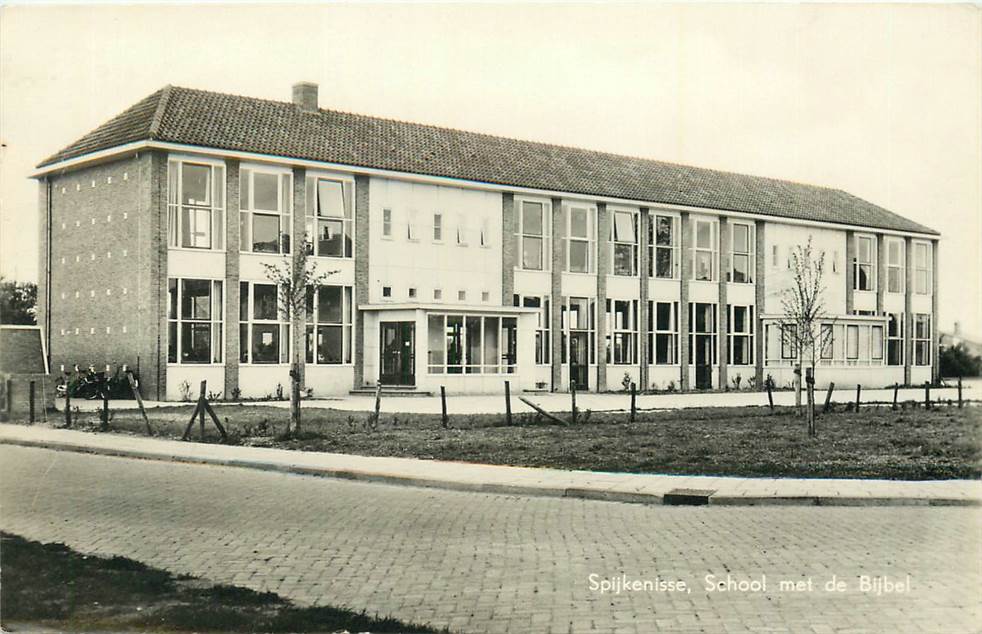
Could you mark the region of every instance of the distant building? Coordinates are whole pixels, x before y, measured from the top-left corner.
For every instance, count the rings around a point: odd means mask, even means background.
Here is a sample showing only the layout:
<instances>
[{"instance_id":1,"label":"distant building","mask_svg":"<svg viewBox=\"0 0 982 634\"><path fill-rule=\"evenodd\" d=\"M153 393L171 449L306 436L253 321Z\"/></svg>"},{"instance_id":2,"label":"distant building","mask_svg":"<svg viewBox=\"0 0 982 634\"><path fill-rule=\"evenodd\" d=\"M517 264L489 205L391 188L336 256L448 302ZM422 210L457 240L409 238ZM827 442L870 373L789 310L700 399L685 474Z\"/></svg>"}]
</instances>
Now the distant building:
<instances>
[{"instance_id":1,"label":"distant building","mask_svg":"<svg viewBox=\"0 0 982 634\"><path fill-rule=\"evenodd\" d=\"M770 375L781 385L792 380L792 350L782 343L780 291L790 283L789 253L810 238L826 255L826 299L834 341L822 354L818 383L860 384L920 383L933 377L936 357L938 232L840 190L319 109L316 84L296 84L292 102L278 102L167 86L39 164L41 231L40 315L53 368L124 363L139 369L147 397L176 399L182 383L205 380L229 393L260 397L287 383L291 345L305 347L305 381L317 396L382 384L469 393L501 391L506 378L518 389L619 389L625 375L642 387L715 388ZM310 314L291 323L283 321L262 264L280 261L305 233L313 237L313 257L322 269L338 271L310 301Z\"/></svg>"},{"instance_id":2,"label":"distant building","mask_svg":"<svg viewBox=\"0 0 982 634\"><path fill-rule=\"evenodd\" d=\"M963 345L968 352L973 356L982 356L982 342L977 341L965 338L961 331L960 322L956 321L954 324L953 332L949 333L940 333L940 346L941 350L960 345Z\"/></svg>"}]
</instances>

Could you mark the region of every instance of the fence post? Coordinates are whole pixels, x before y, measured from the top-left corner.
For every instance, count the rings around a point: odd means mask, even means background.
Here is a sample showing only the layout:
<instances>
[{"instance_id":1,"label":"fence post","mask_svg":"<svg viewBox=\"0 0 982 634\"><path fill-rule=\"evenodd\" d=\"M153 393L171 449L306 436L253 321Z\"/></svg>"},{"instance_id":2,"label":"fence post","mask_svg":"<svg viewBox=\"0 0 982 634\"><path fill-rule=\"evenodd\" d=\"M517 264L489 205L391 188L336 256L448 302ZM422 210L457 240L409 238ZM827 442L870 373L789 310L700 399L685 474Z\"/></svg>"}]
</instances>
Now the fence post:
<instances>
[{"instance_id":1,"label":"fence post","mask_svg":"<svg viewBox=\"0 0 982 634\"><path fill-rule=\"evenodd\" d=\"M378 425L380 414L380 410L381 394L382 386L380 381L377 381L376 390L374 413L374 417L372 421L372 425Z\"/></svg>"},{"instance_id":2,"label":"fence post","mask_svg":"<svg viewBox=\"0 0 982 634\"><path fill-rule=\"evenodd\" d=\"M35 420L35 398L36 382L32 379L29 383L29 422L34 424Z\"/></svg>"},{"instance_id":3,"label":"fence post","mask_svg":"<svg viewBox=\"0 0 982 634\"><path fill-rule=\"evenodd\" d=\"M892 409L895 410L897 409L899 387L899 383L895 383L893 395L893 400Z\"/></svg>"},{"instance_id":4,"label":"fence post","mask_svg":"<svg viewBox=\"0 0 982 634\"><path fill-rule=\"evenodd\" d=\"M441 397L442 415L442 424L444 428L449 428L449 424L447 412L446 397L445 386L441 385L440 388Z\"/></svg>"},{"instance_id":5,"label":"fence post","mask_svg":"<svg viewBox=\"0 0 982 634\"><path fill-rule=\"evenodd\" d=\"M65 422L65 427L70 428L72 423L71 416L71 403L70 384L66 379L65 402L64 410Z\"/></svg>"},{"instance_id":6,"label":"fence post","mask_svg":"<svg viewBox=\"0 0 982 634\"><path fill-rule=\"evenodd\" d=\"M774 409L773 395L772 392L773 382L769 377L765 382L767 390L768 401L771 412L773 413Z\"/></svg>"},{"instance_id":7,"label":"fence post","mask_svg":"<svg viewBox=\"0 0 982 634\"><path fill-rule=\"evenodd\" d=\"M5 382L5 403L4 405L7 418L9 420L12 414L13 405L12 394L13 383L12 379L8 378Z\"/></svg>"},{"instance_id":8,"label":"fence post","mask_svg":"<svg viewBox=\"0 0 982 634\"><path fill-rule=\"evenodd\" d=\"M636 422L636 385L633 381L630 385L631 392L630 411L630 422Z\"/></svg>"},{"instance_id":9,"label":"fence post","mask_svg":"<svg viewBox=\"0 0 982 634\"><path fill-rule=\"evenodd\" d=\"M857 384L856 391L856 405L855 410L857 413L860 409L861 399L861 384Z\"/></svg>"},{"instance_id":10,"label":"fence post","mask_svg":"<svg viewBox=\"0 0 982 634\"><path fill-rule=\"evenodd\" d=\"M958 387L957 385L958 393L958 407L960 410L963 406L962 389L962 378L960 375L958 378Z\"/></svg>"},{"instance_id":11,"label":"fence post","mask_svg":"<svg viewBox=\"0 0 982 634\"><path fill-rule=\"evenodd\" d=\"M103 404L101 419L101 431L108 431L109 423L109 397L108 380L104 375L100 382L100 387Z\"/></svg>"},{"instance_id":12,"label":"fence post","mask_svg":"<svg viewBox=\"0 0 982 634\"><path fill-rule=\"evenodd\" d=\"M830 382L827 393L823 409L823 413L827 413L830 408L832 395L834 388L834 382Z\"/></svg>"},{"instance_id":13,"label":"fence post","mask_svg":"<svg viewBox=\"0 0 982 634\"><path fill-rule=\"evenodd\" d=\"M512 424L511 396L510 393L510 381L506 380L504 381L505 391L506 419L506 424L511 427Z\"/></svg>"},{"instance_id":14,"label":"fence post","mask_svg":"<svg viewBox=\"0 0 982 634\"><path fill-rule=\"evenodd\" d=\"M570 383L571 403L571 421L574 425L577 420L576 397L576 383L574 378Z\"/></svg>"},{"instance_id":15,"label":"fence post","mask_svg":"<svg viewBox=\"0 0 982 634\"><path fill-rule=\"evenodd\" d=\"M930 399L930 382L926 380L924 385L925 389L925 408L929 410L931 406Z\"/></svg>"}]
</instances>

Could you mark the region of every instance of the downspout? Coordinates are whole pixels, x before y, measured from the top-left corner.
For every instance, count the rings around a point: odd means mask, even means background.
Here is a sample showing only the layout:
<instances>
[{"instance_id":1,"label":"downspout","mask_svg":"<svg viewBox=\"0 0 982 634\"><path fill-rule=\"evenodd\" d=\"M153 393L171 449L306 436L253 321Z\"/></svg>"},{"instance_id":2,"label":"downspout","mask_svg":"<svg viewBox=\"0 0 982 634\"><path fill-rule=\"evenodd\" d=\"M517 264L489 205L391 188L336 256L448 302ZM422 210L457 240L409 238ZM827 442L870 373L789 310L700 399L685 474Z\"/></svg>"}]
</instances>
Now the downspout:
<instances>
[{"instance_id":1,"label":"downspout","mask_svg":"<svg viewBox=\"0 0 982 634\"><path fill-rule=\"evenodd\" d=\"M45 261L45 296L44 300L45 308L44 329L45 355L49 372L51 367L51 345L50 341L51 307L51 281L52 225L52 186L50 178L45 177L45 212L46 216Z\"/></svg>"}]
</instances>

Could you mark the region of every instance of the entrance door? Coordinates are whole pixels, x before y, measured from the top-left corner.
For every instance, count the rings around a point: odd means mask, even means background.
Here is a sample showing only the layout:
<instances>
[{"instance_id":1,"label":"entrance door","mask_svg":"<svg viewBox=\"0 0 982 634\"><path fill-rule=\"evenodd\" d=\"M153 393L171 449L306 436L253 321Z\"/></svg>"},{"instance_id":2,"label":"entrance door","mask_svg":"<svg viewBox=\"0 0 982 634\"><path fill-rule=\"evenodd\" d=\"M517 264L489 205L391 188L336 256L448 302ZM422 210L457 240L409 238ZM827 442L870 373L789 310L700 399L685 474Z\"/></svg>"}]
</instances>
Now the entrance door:
<instances>
[{"instance_id":1,"label":"entrance door","mask_svg":"<svg viewBox=\"0 0 982 634\"><path fill-rule=\"evenodd\" d=\"M380 382L385 385L393 385L410 386L415 385L415 377L414 373L415 361L414 322L384 322L380 324L381 358L381 369Z\"/></svg>"},{"instance_id":2,"label":"entrance door","mask_svg":"<svg viewBox=\"0 0 982 634\"><path fill-rule=\"evenodd\" d=\"M712 372L711 337L708 335L695 335L695 357L696 389L712 389Z\"/></svg>"},{"instance_id":3,"label":"entrance door","mask_svg":"<svg viewBox=\"0 0 982 634\"><path fill-rule=\"evenodd\" d=\"M575 384L577 390L588 390L589 353L589 333L585 332L574 332L570 332L570 381Z\"/></svg>"}]
</instances>

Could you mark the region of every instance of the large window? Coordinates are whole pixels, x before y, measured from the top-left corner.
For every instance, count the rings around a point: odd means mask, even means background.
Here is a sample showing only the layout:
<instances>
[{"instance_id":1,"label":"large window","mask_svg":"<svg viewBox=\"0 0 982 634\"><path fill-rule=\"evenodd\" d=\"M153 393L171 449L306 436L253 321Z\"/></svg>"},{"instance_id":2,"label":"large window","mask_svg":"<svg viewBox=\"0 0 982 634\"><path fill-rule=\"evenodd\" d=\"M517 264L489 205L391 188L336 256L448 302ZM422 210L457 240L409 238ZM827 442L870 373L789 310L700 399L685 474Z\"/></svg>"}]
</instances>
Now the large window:
<instances>
[{"instance_id":1,"label":"large window","mask_svg":"<svg viewBox=\"0 0 982 634\"><path fill-rule=\"evenodd\" d=\"M847 360L858 360L860 347L859 342L859 334L860 330L858 325L846 325L846 356Z\"/></svg>"},{"instance_id":2,"label":"large window","mask_svg":"<svg viewBox=\"0 0 982 634\"><path fill-rule=\"evenodd\" d=\"M575 336L580 341L585 338L587 342L585 355L588 360L588 364L596 364L596 347L595 343L596 323L596 298L570 297L565 304L561 306L561 363L567 363L571 336ZM584 354L582 347L578 352Z\"/></svg>"},{"instance_id":3,"label":"large window","mask_svg":"<svg viewBox=\"0 0 982 634\"><path fill-rule=\"evenodd\" d=\"M273 284L264 283L240 282L240 362L246 364L276 364L289 362L290 336L290 326L280 305L277 286Z\"/></svg>"},{"instance_id":4,"label":"large window","mask_svg":"<svg viewBox=\"0 0 982 634\"><path fill-rule=\"evenodd\" d=\"M690 331L689 340L689 364L695 363L697 342L708 342L709 364L713 365L717 364L717 331L718 327L717 316L717 304L691 302L689 306Z\"/></svg>"},{"instance_id":5,"label":"large window","mask_svg":"<svg viewBox=\"0 0 982 634\"><path fill-rule=\"evenodd\" d=\"M550 300L548 296L522 296L515 294L513 306L538 309L535 339L535 364L540 365L547 365L551 363L550 348L550 328L551 324L550 307Z\"/></svg>"},{"instance_id":6,"label":"large window","mask_svg":"<svg viewBox=\"0 0 982 634\"><path fill-rule=\"evenodd\" d=\"M905 255L904 250L905 246L903 240L887 238L886 242L887 258L887 292L892 293L904 293L904 285L905 267L904 261Z\"/></svg>"},{"instance_id":7,"label":"large window","mask_svg":"<svg viewBox=\"0 0 982 634\"><path fill-rule=\"evenodd\" d=\"M267 171L249 168L243 168L240 172L240 242L242 251L262 253L289 253L291 248L292 210L292 174L279 171Z\"/></svg>"},{"instance_id":8,"label":"large window","mask_svg":"<svg viewBox=\"0 0 982 634\"><path fill-rule=\"evenodd\" d=\"M307 306L308 322L306 326L306 363L331 365L348 364L352 362L353 295L351 286L331 286L325 285L309 291L307 295Z\"/></svg>"},{"instance_id":9,"label":"large window","mask_svg":"<svg viewBox=\"0 0 982 634\"><path fill-rule=\"evenodd\" d=\"M913 365L926 366L931 364L931 343L932 339L931 320L931 314L926 314L916 313L914 317L913 339L914 353Z\"/></svg>"},{"instance_id":10,"label":"large window","mask_svg":"<svg viewBox=\"0 0 982 634\"><path fill-rule=\"evenodd\" d=\"M714 220L695 218L692 221L692 279L699 281L717 281L718 231L718 223Z\"/></svg>"},{"instance_id":11,"label":"large window","mask_svg":"<svg viewBox=\"0 0 982 634\"><path fill-rule=\"evenodd\" d=\"M550 214L550 205L544 202L518 199L519 208L518 249L520 256L521 268L528 270L545 270L549 269L551 255L549 234L551 225Z\"/></svg>"},{"instance_id":12,"label":"large window","mask_svg":"<svg viewBox=\"0 0 982 634\"><path fill-rule=\"evenodd\" d=\"M613 275L632 276L637 275L638 263L638 211L611 209L611 231L612 271Z\"/></svg>"},{"instance_id":13,"label":"large window","mask_svg":"<svg viewBox=\"0 0 982 634\"><path fill-rule=\"evenodd\" d=\"M853 289L861 291L871 291L875 290L875 278L876 274L875 255L875 244L873 236L857 235L855 239L856 256L854 262L854 284Z\"/></svg>"},{"instance_id":14,"label":"large window","mask_svg":"<svg viewBox=\"0 0 982 634\"><path fill-rule=\"evenodd\" d=\"M780 342L780 355L782 360L793 360L797 359L797 327L793 324L779 324Z\"/></svg>"},{"instance_id":15,"label":"large window","mask_svg":"<svg viewBox=\"0 0 982 634\"><path fill-rule=\"evenodd\" d=\"M637 363L638 315L638 300L615 300L607 299L606 304L607 321L606 336L606 354L607 362L616 365L629 365Z\"/></svg>"},{"instance_id":16,"label":"large window","mask_svg":"<svg viewBox=\"0 0 982 634\"><path fill-rule=\"evenodd\" d=\"M904 365L905 354L904 347L904 313L888 313L887 318L887 365L898 366Z\"/></svg>"},{"instance_id":17,"label":"large window","mask_svg":"<svg viewBox=\"0 0 982 634\"><path fill-rule=\"evenodd\" d=\"M428 318L428 373L433 374L512 374L516 372L517 360L517 318L509 317L451 314L430 314Z\"/></svg>"},{"instance_id":18,"label":"large window","mask_svg":"<svg viewBox=\"0 0 982 634\"><path fill-rule=\"evenodd\" d=\"M590 273L595 270L596 232L596 208L582 205L570 205L567 210L567 271L578 273Z\"/></svg>"},{"instance_id":19,"label":"large window","mask_svg":"<svg viewBox=\"0 0 982 634\"><path fill-rule=\"evenodd\" d=\"M667 279L678 278L678 272L677 217L664 215L652 215L648 227L648 276Z\"/></svg>"},{"instance_id":20,"label":"large window","mask_svg":"<svg viewBox=\"0 0 982 634\"><path fill-rule=\"evenodd\" d=\"M754 365L754 306L746 306L730 305L728 319L728 363L732 365Z\"/></svg>"},{"instance_id":21,"label":"large window","mask_svg":"<svg viewBox=\"0 0 982 634\"><path fill-rule=\"evenodd\" d=\"M647 363L658 365L673 365L678 363L678 339L679 335L678 318L679 302L654 302L649 300L648 304L647 327L648 334L647 349Z\"/></svg>"},{"instance_id":22,"label":"large window","mask_svg":"<svg viewBox=\"0 0 982 634\"><path fill-rule=\"evenodd\" d=\"M754 270L755 228L753 224L738 222L732 222L731 227L731 269L728 273L728 280L735 283L752 283L754 278Z\"/></svg>"},{"instance_id":23,"label":"large window","mask_svg":"<svg viewBox=\"0 0 982 634\"><path fill-rule=\"evenodd\" d=\"M931 244L926 242L913 242L914 254L914 280L915 292L919 294L930 294L932 285L932 263Z\"/></svg>"},{"instance_id":24,"label":"large window","mask_svg":"<svg viewBox=\"0 0 982 634\"><path fill-rule=\"evenodd\" d=\"M314 175L309 175L306 179L306 231L311 237L314 255L324 257L338 257L351 258L353 254L354 228L352 196L352 183L347 180Z\"/></svg>"},{"instance_id":25,"label":"large window","mask_svg":"<svg viewBox=\"0 0 982 634\"><path fill-rule=\"evenodd\" d=\"M220 165L175 159L168 162L168 246L175 248L207 249L224 250L225 223L224 218L224 167Z\"/></svg>"},{"instance_id":26,"label":"large window","mask_svg":"<svg viewBox=\"0 0 982 634\"><path fill-rule=\"evenodd\" d=\"M221 363L223 346L223 282L203 279L178 279L172 278L168 280L169 294L168 323L168 363L194 364Z\"/></svg>"}]
</instances>

